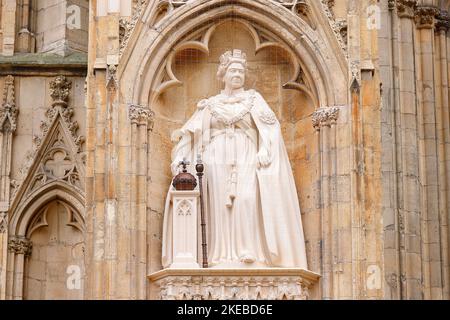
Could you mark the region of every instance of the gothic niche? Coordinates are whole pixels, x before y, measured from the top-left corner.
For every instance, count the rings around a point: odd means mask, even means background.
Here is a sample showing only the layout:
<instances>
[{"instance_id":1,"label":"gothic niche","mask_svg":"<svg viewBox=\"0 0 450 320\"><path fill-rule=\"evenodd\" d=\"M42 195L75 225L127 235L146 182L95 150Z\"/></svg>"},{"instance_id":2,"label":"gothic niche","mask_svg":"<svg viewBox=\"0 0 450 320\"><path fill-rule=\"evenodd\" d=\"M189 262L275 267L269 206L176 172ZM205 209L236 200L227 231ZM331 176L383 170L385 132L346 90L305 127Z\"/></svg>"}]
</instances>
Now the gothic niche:
<instances>
[{"instance_id":1,"label":"gothic niche","mask_svg":"<svg viewBox=\"0 0 450 320\"><path fill-rule=\"evenodd\" d=\"M149 95L155 99L148 102L155 112L155 125L150 137L150 176L149 193L152 198L152 219L158 219L157 225L162 225L162 216L167 189L172 177L170 172L171 150L174 145L171 141L171 134L188 120L195 110L198 101L217 94L223 85L216 79L217 65L221 54L236 47L247 53L248 71L245 89L254 89L260 92L281 122L283 135L296 182L302 214L315 212L317 199L318 145L316 141L315 131L311 123L311 116L318 105L316 89L308 70L297 57L279 41L277 37L268 30L254 26L247 22L236 18L231 18L191 33L189 37L177 44L156 76L155 94ZM153 227L151 245L156 250L160 249L161 230ZM150 262L151 271L161 270L161 260L155 255Z\"/></svg>"},{"instance_id":2,"label":"gothic niche","mask_svg":"<svg viewBox=\"0 0 450 320\"><path fill-rule=\"evenodd\" d=\"M32 246L31 254L26 261L24 279L24 299L83 299L84 257L83 227L84 223L81 216L70 206L64 202L56 200L47 204L38 211L28 227L27 238L31 240Z\"/></svg>"}]
</instances>

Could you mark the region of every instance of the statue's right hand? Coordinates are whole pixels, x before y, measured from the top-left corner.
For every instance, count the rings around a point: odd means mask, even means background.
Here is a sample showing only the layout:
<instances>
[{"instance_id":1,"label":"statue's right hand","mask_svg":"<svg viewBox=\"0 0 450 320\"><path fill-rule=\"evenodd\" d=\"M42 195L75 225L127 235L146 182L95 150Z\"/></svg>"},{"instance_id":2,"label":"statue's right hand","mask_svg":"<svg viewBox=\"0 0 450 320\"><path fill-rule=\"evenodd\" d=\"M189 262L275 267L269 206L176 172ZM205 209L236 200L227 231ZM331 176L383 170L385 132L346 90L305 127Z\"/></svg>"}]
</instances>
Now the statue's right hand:
<instances>
[{"instance_id":1,"label":"statue's right hand","mask_svg":"<svg viewBox=\"0 0 450 320\"><path fill-rule=\"evenodd\" d=\"M257 168L263 168L268 167L271 163L271 159L269 154L267 150L263 149L259 151L257 155L258 162L257 166L259 167Z\"/></svg>"}]
</instances>

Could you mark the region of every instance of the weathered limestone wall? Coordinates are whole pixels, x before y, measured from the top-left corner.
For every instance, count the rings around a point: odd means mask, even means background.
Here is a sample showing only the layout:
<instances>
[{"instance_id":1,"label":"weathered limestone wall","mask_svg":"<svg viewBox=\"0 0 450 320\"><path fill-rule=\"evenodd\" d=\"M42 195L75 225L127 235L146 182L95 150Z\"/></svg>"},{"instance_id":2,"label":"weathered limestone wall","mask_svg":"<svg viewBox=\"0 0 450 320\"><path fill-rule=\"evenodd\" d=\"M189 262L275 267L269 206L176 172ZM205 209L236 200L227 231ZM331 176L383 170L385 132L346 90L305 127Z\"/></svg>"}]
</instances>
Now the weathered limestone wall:
<instances>
[{"instance_id":1,"label":"weathered limestone wall","mask_svg":"<svg viewBox=\"0 0 450 320\"><path fill-rule=\"evenodd\" d=\"M0 36L2 40L1 45L1 54L4 55L9 56L13 55L14 51L14 41L16 32L15 30L16 8L16 0L3 0L1 8L2 11L1 16L1 34Z\"/></svg>"},{"instance_id":2,"label":"weathered limestone wall","mask_svg":"<svg viewBox=\"0 0 450 320\"><path fill-rule=\"evenodd\" d=\"M0 17L0 39L1 47L0 54L6 56L11 56L15 53L46 53L50 52L65 56L73 51L82 52L87 52L88 27L88 0L41 0L37 1L25 0L6 0L2 2Z\"/></svg>"},{"instance_id":3,"label":"weathered limestone wall","mask_svg":"<svg viewBox=\"0 0 450 320\"><path fill-rule=\"evenodd\" d=\"M448 299L449 295L448 227L449 211L448 193L449 173L448 159L449 155L448 64L448 5L441 7L431 1L399 1L383 1L382 26L379 39L381 47L388 49L380 51L380 64L383 87L382 125L383 162L382 167L383 189L384 249L385 273L385 299Z\"/></svg>"},{"instance_id":4,"label":"weathered limestone wall","mask_svg":"<svg viewBox=\"0 0 450 320\"><path fill-rule=\"evenodd\" d=\"M36 39L36 52L53 52L65 55L67 51L72 50L87 52L88 28L88 1L76 0L61 0L55 1L39 0L35 9L36 15L36 25L35 29Z\"/></svg>"}]
</instances>

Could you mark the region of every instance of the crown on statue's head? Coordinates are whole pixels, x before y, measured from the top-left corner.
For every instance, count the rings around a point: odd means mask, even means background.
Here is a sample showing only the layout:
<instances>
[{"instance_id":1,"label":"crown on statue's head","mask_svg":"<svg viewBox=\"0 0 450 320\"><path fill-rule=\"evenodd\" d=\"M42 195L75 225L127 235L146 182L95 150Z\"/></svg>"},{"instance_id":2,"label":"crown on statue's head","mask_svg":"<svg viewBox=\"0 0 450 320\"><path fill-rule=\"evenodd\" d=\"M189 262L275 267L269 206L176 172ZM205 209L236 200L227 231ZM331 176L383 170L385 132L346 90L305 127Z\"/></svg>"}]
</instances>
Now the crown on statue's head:
<instances>
[{"instance_id":1,"label":"crown on statue's head","mask_svg":"<svg viewBox=\"0 0 450 320\"><path fill-rule=\"evenodd\" d=\"M243 64L246 65L247 57L245 53L241 50L237 49L232 50L234 51L229 51L225 52L220 58L220 61L221 65L228 65L232 63L233 62L238 62Z\"/></svg>"}]
</instances>

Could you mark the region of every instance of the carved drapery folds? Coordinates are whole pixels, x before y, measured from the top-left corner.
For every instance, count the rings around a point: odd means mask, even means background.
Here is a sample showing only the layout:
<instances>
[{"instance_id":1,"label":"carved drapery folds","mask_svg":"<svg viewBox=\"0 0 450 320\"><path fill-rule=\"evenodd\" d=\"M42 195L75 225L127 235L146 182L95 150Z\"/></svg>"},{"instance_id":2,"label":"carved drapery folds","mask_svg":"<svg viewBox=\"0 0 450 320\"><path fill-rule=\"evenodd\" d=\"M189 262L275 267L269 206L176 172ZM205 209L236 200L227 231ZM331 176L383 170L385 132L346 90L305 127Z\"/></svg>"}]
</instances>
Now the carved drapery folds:
<instances>
[{"instance_id":1,"label":"carved drapery folds","mask_svg":"<svg viewBox=\"0 0 450 320\"><path fill-rule=\"evenodd\" d=\"M8 244L8 250L13 253L16 254L20 254L26 256L30 256L32 252L32 242L28 239L24 237L16 236L14 236L9 239Z\"/></svg>"},{"instance_id":2,"label":"carved drapery folds","mask_svg":"<svg viewBox=\"0 0 450 320\"><path fill-rule=\"evenodd\" d=\"M3 102L0 108L0 132L6 133L7 132L15 132L17 125L17 120L18 110L15 104L15 96L14 77L10 75L6 77L4 90L3 95Z\"/></svg>"},{"instance_id":3,"label":"carved drapery folds","mask_svg":"<svg viewBox=\"0 0 450 320\"><path fill-rule=\"evenodd\" d=\"M312 116L312 122L313 126L316 130L320 131L321 128L325 126L331 126L332 124L336 124L337 121L339 116L339 107L335 106L336 107L329 107L321 108L314 112Z\"/></svg>"}]
</instances>

